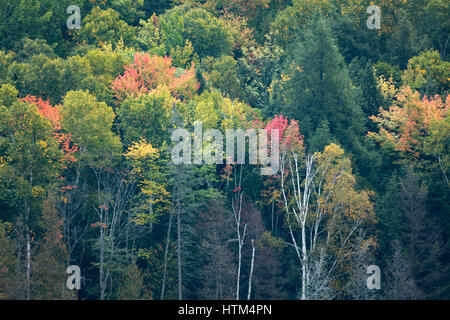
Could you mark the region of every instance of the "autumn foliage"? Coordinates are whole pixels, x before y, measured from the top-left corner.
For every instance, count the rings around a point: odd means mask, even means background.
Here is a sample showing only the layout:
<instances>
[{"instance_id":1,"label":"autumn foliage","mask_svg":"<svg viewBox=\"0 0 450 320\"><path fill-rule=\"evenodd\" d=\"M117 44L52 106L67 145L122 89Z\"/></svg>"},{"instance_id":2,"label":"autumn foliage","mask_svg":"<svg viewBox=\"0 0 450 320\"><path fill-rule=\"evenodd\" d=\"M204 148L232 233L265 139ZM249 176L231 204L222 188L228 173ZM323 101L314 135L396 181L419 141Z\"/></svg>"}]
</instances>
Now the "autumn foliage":
<instances>
[{"instance_id":1,"label":"autumn foliage","mask_svg":"<svg viewBox=\"0 0 450 320\"><path fill-rule=\"evenodd\" d=\"M429 136L433 125L437 122L446 118L449 110L450 102L450 96L443 98L437 95L431 98L426 97L420 98L419 92L411 90L409 87L404 87L396 96L394 103L388 110L380 109L379 115L370 117L379 127L379 133L369 132L369 136L387 147L391 147L398 151L417 157L421 156L421 151L424 147L425 139Z\"/></svg>"},{"instance_id":2,"label":"autumn foliage","mask_svg":"<svg viewBox=\"0 0 450 320\"><path fill-rule=\"evenodd\" d=\"M0 0L0 239L0 300L98 299L103 300L196 300L410 300L450 298L450 151L450 45L450 0L416 0L95 0L73 1ZM184 317L192 313L192 306L178 313Z\"/></svg>"},{"instance_id":3,"label":"autumn foliage","mask_svg":"<svg viewBox=\"0 0 450 320\"><path fill-rule=\"evenodd\" d=\"M271 136L271 131L277 128L279 135L279 139L281 148L285 150L289 150L300 152L303 150L303 137L300 133L299 125L297 120L291 119L289 122L288 118L281 115L276 115L273 119L269 121L265 128L269 137Z\"/></svg>"},{"instance_id":4,"label":"autumn foliage","mask_svg":"<svg viewBox=\"0 0 450 320\"><path fill-rule=\"evenodd\" d=\"M62 163L66 165L71 162L77 161L74 155L78 150L77 145L72 142L70 133L63 133L61 125L61 116L59 110L57 106L52 106L48 100L44 101L41 97L37 97L29 95L22 99L23 103L24 102L35 105L37 107L37 111L45 118L50 121L54 129L54 133L53 134L55 138L60 144L64 154L63 158L61 160Z\"/></svg>"},{"instance_id":5,"label":"autumn foliage","mask_svg":"<svg viewBox=\"0 0 450 320\"><path fill-rule=\"evenodd\" d=\"M144 95L150 91L162 85L167 86L171 93L177 98L184 99L192 96L199 88L199 84L196 79L194 65L188 70L178 69L172 65L172 57L162 57L145 53L136 53L132 63L124 67L125 71L123 75L119 75L112 83L112 89L115 91L117 99L122 100L129 96L135 97Z\"/></svg>"}]
</instances>

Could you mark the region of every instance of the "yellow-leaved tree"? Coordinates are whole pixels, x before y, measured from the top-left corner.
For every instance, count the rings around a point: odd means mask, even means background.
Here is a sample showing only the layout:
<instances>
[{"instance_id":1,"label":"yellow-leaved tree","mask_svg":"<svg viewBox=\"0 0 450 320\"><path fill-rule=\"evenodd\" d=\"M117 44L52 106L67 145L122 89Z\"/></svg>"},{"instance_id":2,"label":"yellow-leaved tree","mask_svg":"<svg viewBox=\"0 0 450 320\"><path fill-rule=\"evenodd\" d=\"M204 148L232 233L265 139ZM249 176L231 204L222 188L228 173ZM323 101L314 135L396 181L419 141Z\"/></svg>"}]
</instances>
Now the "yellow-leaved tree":
<instances>
[{"instance_id":1,"label":"yellow-leaved tree","mask_svg":"<svg viewBox=\"0 0 450 320\"><path fill-rule=\"evenodd\" d=\"M373 223L375 218L373 208L373 204L370 199L372 192L357 189L355 176L352 171L350 158L346 157L342 148L335 144L330 144L320 153L310 154L305 156L297 152L288 152L281 155L280 178L281 200L284 206L284 212L291 239L291 244L294 248L300 263L301 299L329 299L333 297L335 289L339 288L344 275L348 277L352 276L349 266L352 256L358 254L358 248L376 245L374 239L368 236L362 237L365 227Z\"/></svg>"}]
</instances>

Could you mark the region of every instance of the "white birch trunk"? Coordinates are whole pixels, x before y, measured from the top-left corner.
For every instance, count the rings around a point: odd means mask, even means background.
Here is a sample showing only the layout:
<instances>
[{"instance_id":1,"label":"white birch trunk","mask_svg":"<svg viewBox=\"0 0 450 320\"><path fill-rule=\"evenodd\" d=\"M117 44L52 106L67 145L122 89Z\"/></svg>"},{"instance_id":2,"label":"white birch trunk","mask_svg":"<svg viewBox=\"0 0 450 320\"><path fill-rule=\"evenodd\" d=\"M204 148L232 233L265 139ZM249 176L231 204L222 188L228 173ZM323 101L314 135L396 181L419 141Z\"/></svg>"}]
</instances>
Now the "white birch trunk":
<instances>
[{"instance_id":1,"label":"white birch trunk","mask_svg":"<svg viewBox=\"0 0 450 320\"><path fill-rule=\"evenodd\" d=\"M252 248L252 252L251 265L249 278L248 293L247 300L250 300L251 296L252 284L252 279L254 266L255 250L254 241L252 238L251 242Z\"/></svg>"}]
</instances>

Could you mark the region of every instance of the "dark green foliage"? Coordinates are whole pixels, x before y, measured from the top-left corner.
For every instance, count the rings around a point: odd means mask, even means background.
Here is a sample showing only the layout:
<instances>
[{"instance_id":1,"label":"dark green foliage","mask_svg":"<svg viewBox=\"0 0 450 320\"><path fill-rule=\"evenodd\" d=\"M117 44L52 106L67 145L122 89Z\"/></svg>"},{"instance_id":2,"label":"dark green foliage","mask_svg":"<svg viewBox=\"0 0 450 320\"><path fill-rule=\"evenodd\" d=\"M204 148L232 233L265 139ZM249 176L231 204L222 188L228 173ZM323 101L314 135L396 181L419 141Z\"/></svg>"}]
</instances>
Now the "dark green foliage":
<instances>
[{"instance_id":1,"label":"dark green foliage","mask_svg":"<svg viewBox=\"0 0 450 320\"><path fill-rule=\"evenodd\" d=\"M167 131L170 125L170 110L172 106L170 99L166 94L154 93L156 94L143 96L136 98L130 98L124 101L121 106L119 112L119 117L121 121L121 129L123 133L124 139L129 145L132 142L138 142L141 138L145 138L155 146L161 146L164 141L167 141L168 136Z\"/></svg>"},{"instance_id":2,"label":"dark green foliage","mask_svg":"<svg viewBox=\"0 0 450 320\"><path fill-rule=\"evenodd\" d=\"M304 149L298 158L301 171L305 170L305 156L316 152L336 152L338 144L348 161L344 172L322 183L332 185L345 179L355 191L368 190L367 207L375 207L376 219L359 227L339 269L339 276L324 286L338 299L450 299L450 197L446 119L435 125L432 137L425 137L424 153L406 158L402 152L368 139L368 132L380 130L370 118L394 104L403 107L396 91L405 86L418 91L420 98L438 95L445 101L449 92L449 2L444 0L416 1L382 1L381 30L366 28L367 7L371 1L255 0L0 0L0 299L236 299L238 261L242 257L239 298L247 298L253 247L255 252L250 299L298 299L301 285L301 265L292 243L280 185L279 176L261 176L259 165L175 165L171 160L171 134L174 128L186 128L192 134L194 120L203 119L204 129L263 128L277 116L281 127L284 118L297 121ZM155 62L168 55L173 67L162 72L153 63L144 76L124 71L125 66L132 64L137 52ZM378 264L382 271L382 290L368 294L365 281L367 264ZM334 190L325 196L336 197L340 219L354 216L352 200L345 190ZM70 264L81 266L82 290L73 293L65 289L66 267ZM67 29L68 5L78 5L81 10L81 29ZM241 206L240 236L245 232L241 255L237 243L237 221L232 209ZM174 95L184 83L189 68L190 94ZM321 266L330 267L340 248L332 248ZM123 97L117 96L112 82L122 75ZM43 99L39 105L23 101L29 94ZM327 208L323 220L333 229L328 213L337 208ZM300 190L306 186L305 177L300 175ZM311 278L317 266L310 265ZM319 204L309 210L319 210Z\"/></svg>"},{"instance_id":3,"label":"dark green foliage","mask_svg":"<svg viewBox=\"0 0 450 320\"><path fill-rule=\"evenodd\" d=\"M290 51L291 58L287 62L284 73L289 78L284 82L282 78L282 86L285 90L286 101L282 101L282 110L289 116L299 120L302 125L302 132L308 138L323 120L328 120L330 131L341 144L348 146L352 144L352 137L358 136L363 133L363 115L357 101L357 93L351 84L347 67L335 43L327 22L320 14L316 13L304 34L299 34Z\"/></svg>"},{"instance_id":4,"label":"dark green foliage","mask_svg":"<svg viewBox=\"0 0 450 320\"><path fill-rule=\"evenodd\" d=\"M24 38L36 39L40 37L45 39L47 43L54 47L58 53L64 53L70 45L66 40L68 32L66 21L69 16L66 12L68 5L77 5L83 9L84 0L63 0L59 1L47 0L1 0L0 5L2 9L0 13L0 46L6 50L14 48L19 41Z\"/></svg>"},{"instance_id":5,"label":"dark green foliage","mask_svg":"<svg viewBox=\"0 0 450 320\"><path fill-rule=\"evenodd\" d=\"M397 30L391 35L386 44L388 56L392 64L400 66L402 69L406 68L409 59L416 55L429 46L426 46L427 38L422 35L418 35L416 30L410 19L404 14L398 17L399 21Z\"/></svg>"},{"instance_id":6,"label":"dark green foliage","mask_svg":"<svg viewBox=\"0 0 450 320\"><path fill-rule=\"evenodd\" d=\"M367 117L378 113L380 107L384 105L384 100L378 88L378 80L375 73L375 69L372 62L368 61L363 58L354 58L349 66L350 75L352 80L352 83L360 89L360 93L359 101L362 110ZM372 122L367 119L367 126L373 125Z\"/></svg>"},{"instance_id":7,"label":"dark green foliage","mask_svg":"<svg viewBox=\"0 0 450 320\"><path fill-rule=\"evenodd\" d=\"M214 57L218 57L222 55L228 55L232 53L233 38L229 30L223 21L215 17L210 13L203 9L196 8L188 11L184 15L184 23L186 35L187 37L192 43L196 53L201 57L211 56Z\"/></svg>"},{"instance_id":8,"label":"dark green foliage","mask_svg":"<svg viewBox=\"0 0 450 320\"><path fill-rule=\"evenodd\" d=\"M324 147L330 144L334 140L332 136L331 135L328 123L326 119L322 121L322 123L317 128L311 136L308 142L308 148L309 146L311 152L319 152L323 151Z\"/></svg>"}]
</instances>

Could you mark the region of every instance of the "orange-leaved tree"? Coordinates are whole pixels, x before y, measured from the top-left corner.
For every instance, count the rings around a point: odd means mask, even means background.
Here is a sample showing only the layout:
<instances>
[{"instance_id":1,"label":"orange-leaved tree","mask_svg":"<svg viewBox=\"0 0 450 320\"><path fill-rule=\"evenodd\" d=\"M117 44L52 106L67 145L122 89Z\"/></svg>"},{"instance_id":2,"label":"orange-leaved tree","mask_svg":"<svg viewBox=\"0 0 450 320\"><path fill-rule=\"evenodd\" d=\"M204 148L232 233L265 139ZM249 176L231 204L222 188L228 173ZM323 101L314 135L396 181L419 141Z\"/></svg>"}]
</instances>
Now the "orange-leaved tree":
<instances>
[{"instance_id":1,"label":"orange-leaved tree","mask_svg":"<svg viewBox=\"0 0 450 320\"><path fill-rule=\"evenodd\" d=\"M447 172L450 165L450 158L448 154L449 143L450 125L448 117L450 102L450 96L444 97L437 95L430 98L426 96L420 99L420 92L411 90L409 87L403 87L397 94L392 106L385 110L381 108L378 115L369 117L378 125L378 132L369 132L368 135L383 146L389 149L397 151L405 158L417 161L427 161L431 160L438 165L444 176L448 184Z\"/></svg>"},{"instance_id":2,"label":"orange-leaved tree","mask_svg":"<svg viewBox=\"0 0 450 320\"><path fill-rule=\"evenodd\" d=\"M162 85L167 87L175 98L184 99L191 97L198 90L200 85L196 79L194 65L188 70L180 69L172 66L172 57L162 57L145 53L136 53L132 63L124 67L126 71L112 82L112 89L115 91L117 99L122 100L129 96L136 97L141 96Z\"/></svg>"},{"instance_id":3,"label":"orange-leaved tree","mask_svg":"<svg viewBox=\"0 0 450 320\"><path fill-rule=\"evenodd\" d=\"M36 106L39 113L45 118L50 121L54 129L53 135L58 142L59 142L64 153L64 156L61 160L65 167L68 163L76 162L76 159L74 155L78 149L77 145L71 141L71 134L62 132L61 121L61 116L59 110L57 106L52 106L49 100L44 101L41 97L31 96L33 95L27 95L22 101Z\"/></svg>"}]
</instances>

